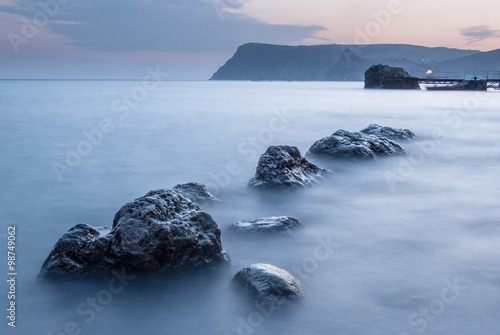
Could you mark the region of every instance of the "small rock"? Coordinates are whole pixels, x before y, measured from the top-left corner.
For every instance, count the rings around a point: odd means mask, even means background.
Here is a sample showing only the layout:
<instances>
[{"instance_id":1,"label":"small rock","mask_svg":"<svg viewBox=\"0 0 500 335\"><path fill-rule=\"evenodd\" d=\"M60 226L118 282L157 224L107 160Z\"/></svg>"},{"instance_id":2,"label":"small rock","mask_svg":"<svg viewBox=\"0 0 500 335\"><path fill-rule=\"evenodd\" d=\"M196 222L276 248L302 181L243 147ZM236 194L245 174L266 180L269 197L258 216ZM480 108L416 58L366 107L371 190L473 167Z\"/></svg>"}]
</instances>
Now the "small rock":
<instances>
[{"instance_id":1,"label":"small rock","mask_svg":"<svg viewBox=\"0 0 500 335\"><path fill-rule=\"evenodd\" d=\"M360 132L371 135L375 135L375 136L388 138L392 140L400 140L405 141L418 139L414 133L408 129L394 128L386 126L381 126L377 124L370 124L369 126L360 131Z\"/></svg>"},{"instance_id":2,"label":"small rock","mask_svg":"<svg viewBox=\"0 0 500 335\"><path fill-rule=\"evenodd\" d=\"M317 178L323 178L323 175L329 171L318 167L303 157L301 155L297 147L289 146L270 146L264 154L260 157L255 177L250 180L249 185L254 187L283 188L298 188L308 186L317 183Z\"/></svg>"},{"instance_id":3,"label":"small rock","mask_svg":"<svg viewBox=\"0 0 500 335\"><path fill-rule=\"evenodd\" d=\"M192 183L180 184L176 185L173 190L184 195L184 196L197 204L202 206L210 203L220 201L210 193L205 185L198 183L190 182Z\"/></svg>"},{"instance_id":4,"label":"small rock","mask_svg":"<svg viewBox=\"0 0 500 335\"><path fill-rule=\"evenodd\" d=\"M304 296L299 281L290 273L280 268L267 264L254 264L240 271L233 277L232 282L238 286L243 288L245 292L258 302L262 302L266 301L275 302L286 300L299 300Z\"/></svg>"},{"instance_id":5,"label":"small rock","mask_svg":"<svg viewBox=\"0 0 500 335\"><path fill-rule=\"evenodd\" d=\"M306 155L323 156L338 159L350 159L354 160L367 159L374 159L381 156L387 156L406 155L405 151L401 145L387 138L367 134L359 132L350 132L343 130L339 130L330 136L317 141L313 144Z\"/></svg>"},{"instance_id":6,"label":"small rock","mask_svg":"<svg viewBox=\"0 0 500 335\"><path fill-rule=\"evenodd\" d=\"M302 223L297 219L291 217L283 216L278 216L274 217L265 217L250 221L240 221L232 224L230 227L231 230L237 232L253 234L271 234L287 232L303 228Z\"/></svg>"}]
</instances>

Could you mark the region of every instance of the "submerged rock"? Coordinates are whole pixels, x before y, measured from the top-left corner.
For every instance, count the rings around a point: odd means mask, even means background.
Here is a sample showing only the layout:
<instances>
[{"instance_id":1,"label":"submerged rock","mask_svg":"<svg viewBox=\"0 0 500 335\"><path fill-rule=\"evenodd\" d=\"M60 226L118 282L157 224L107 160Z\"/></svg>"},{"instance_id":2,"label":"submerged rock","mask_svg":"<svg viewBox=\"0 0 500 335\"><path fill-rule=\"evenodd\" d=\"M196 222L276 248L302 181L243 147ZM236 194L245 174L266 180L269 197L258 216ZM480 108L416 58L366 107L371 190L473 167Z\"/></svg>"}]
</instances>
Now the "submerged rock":
<instances>
[{"instance_id":1,"label":"submerged rock","mask_svg":"<svg viewBox=\"0 0 500 335\"><path fill-rule=\"evenodd\" d=\"M250 296L256 301L261 302L266 301L270 301L274 302L286 300L299 300L304 296L299 282L292 274L280 268L267 264L255 264L241 270L233 277L232 282L236 285L240 287Z\"/></svg>"},{"instance_id":2,"label":"submerged rock","mask_svg":"<svg viewBox=\"0 0 500 335\"><path fill-rule=\"evenodd\" d=\"M253 234L271 234L287 232L303 228L302 223L298 219L290 217L284 216L277 216L275 217L265 217L250 221L239 221L234 223L230 226L230 230L236 232L246 233Z\"/></svg>"},{"instance_id":3,"label":"submerged rock","mask_svg":"<svg viewBox=\"0 0 500 335\"><path fill-rule=\"evenodd\" d=\"M372 65L365 73L365 89L372 89L376 88L383 89L420 89L418 78L412 76L402 68L395 67L391 67L387 65L377 64L379 65Z\"/></svg>"},{"instance_id":4,"label":"submerged rock","mask_svg":"<svg viewBox=\"0 0 500 335\"><path fill-rule=\"evenodd\" d=\"M205 185L198 183L190 182L192 183L180 184L176 185L173 189L175 191L182 194L187 198L199 205L205 205L213 202L220 201L210 193Z\"/></svg>"},{"instance_id":5,"label":"submerged rock","mask_svg":"<svg viewBox=\"0 0 500 335\"><path fill-rule=\"evenodd\" d=\"M322 178L328 171L318 167L303 157L301 155L297 147L289 146L270 146L264 154L260 157L256 171L256 176L249 181L249 186L257 187L298 188L308 186L317 183L317 178Z\"/></svg>"},{"instance_id":6,"label":"submerged rock","mask_svg":"<svg viewBox=\"0 0 500 335\"><path fill-rule=\"evenodd\" d=\"M388 138L392 140L402 140L404 141L417 139L417 136L413 132L408 129L394 128L386 126L381 126L377 124L370 124L369 126L360 131L360 132L371 135L375 135L375 136Z\"/></svg>"},{"instance_id":7,"label":"submerged rock","mask_svg":"<svg viewBox=\"0 0 500 335\"><path fill-rule=\"evenodd\" d=\"M229 262L229 256L221 245L219 227L209 214L201 211L197 205L181 194L172 190L156 190L148 193L144 196L124 205L115 215L112 229L98 229L86 224L80 224L72 228L60 238L42 266L39 277L50 279L67 279L110 276L113 271L124 271L128 274L137 275L166 275L202 267L213 268L220 264Z\"/></svg>"},{"instance_id":8,"label":"submerged rock","mask_svg":"<svg viewBox=\"0 0 500 335\"><path fill-rule=\"evenodd\" d=\"M370 135L360 132L351 132L343 130L339 130L330 136L317 141L313 144L306 155L324 156L339 159L374 159L380 156L388 156L405 155L405 151L401 145L387 138Z\"/></svg>"}]
</instances>

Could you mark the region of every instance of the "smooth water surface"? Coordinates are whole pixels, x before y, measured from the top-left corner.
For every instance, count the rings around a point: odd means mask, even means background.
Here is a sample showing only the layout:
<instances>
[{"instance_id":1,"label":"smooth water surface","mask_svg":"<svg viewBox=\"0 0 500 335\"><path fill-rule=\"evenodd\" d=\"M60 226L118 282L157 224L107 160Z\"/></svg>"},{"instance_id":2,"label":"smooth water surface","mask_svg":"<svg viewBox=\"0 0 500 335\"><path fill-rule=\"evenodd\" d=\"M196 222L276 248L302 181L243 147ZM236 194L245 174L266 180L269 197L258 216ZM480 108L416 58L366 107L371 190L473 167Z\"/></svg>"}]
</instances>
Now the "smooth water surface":
<instances>
[{"instance_id":1,"label":"smooth water surface","mask_svg":"<svg viewBox=\"0 0 500 335\"><path fill-rule=\"evenodd\" d=\"M7 226L17 225L17 329L8 328L5 315L1 324L2 334L308 334L404 335L413 334L500 334L500 118L500 92L364 91L361 83L261 82L163 82L144 88L141 82L77 81L0 81L0 150L1 270L7 275ZM133 279L124 282L123 289L109 295L109 282L37 284L35 277L58 237L76 224L87 223L98 227L111 225L115 213L123 204L157 188L167 188L190 181L205 183L222 201L205 209L221 227L223 246L233 259L230 267L213 274L195 273L154 283ZM408 156L360 163L311 160L334 173L320 184L294 193L251 192L246 184L254 174L259 156L271 145L295 145L304 154L315 141L340 129L358 131L372 123L413 130L420 141L402 143ZM256 307L230 289L229 282L236 272L252 263L269 263L294 273L304 286L305 300L295 306ZM288 215L300 219L307 228L292 235L264 238L233 236L227 233L228 226L235 221L273 215ZM1 281L0 306L8 307L6 281Z\"/></svg>"}]
</instances>

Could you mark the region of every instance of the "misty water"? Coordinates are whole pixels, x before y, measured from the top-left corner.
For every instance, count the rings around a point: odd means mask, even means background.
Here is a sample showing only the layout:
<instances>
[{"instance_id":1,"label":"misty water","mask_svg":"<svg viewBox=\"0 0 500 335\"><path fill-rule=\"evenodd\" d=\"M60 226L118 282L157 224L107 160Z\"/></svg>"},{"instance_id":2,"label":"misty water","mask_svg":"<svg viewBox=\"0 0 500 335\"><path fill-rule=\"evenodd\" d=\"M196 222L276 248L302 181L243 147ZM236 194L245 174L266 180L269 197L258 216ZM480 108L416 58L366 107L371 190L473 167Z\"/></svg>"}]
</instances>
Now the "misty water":
<instances>
[{"instance_id":1,"label":"misty water","mask_svg":"<svg viewBox=\"0 0 500 335\"><path fill-rule=\"evenodd\" d=\"M363 91L363 83L301 82L160 82L145 88L136 81L0 81L0 147L1 269L7 277L7 226L17 226L17 329L7 326L8 288L4 279L0 286L1 334L378 334L382 335L435 334L500 334L500 146L500 92ZM114 215L122 205L153 190L191 181L205 183L222 202L202 208L214 218L222 230L222 245L232 258L231 266L214 273L198 272L154 282L137 279L124 280L123 289L109 295L108 282L36 283L36 278L43 262L60 236L76 224L85 223L98 227L111 226ZM340 129L358 131L372 123L413 130L420 140L402 143L408 156L355 163L310 159L320 166L332 170L332 174L318 185L295 192L253 192L246 185L254 174L258 159L269 145L296 145L303 155L315 141ZM302 303L263 309L231 289L229 282L236 272L253 263L269 263L295 273L306 293ZM302 221L306 229L285 236L255 237L228 234L227 229L235 221L278 215L294 216Z\"/></svg>"}]
</instances>

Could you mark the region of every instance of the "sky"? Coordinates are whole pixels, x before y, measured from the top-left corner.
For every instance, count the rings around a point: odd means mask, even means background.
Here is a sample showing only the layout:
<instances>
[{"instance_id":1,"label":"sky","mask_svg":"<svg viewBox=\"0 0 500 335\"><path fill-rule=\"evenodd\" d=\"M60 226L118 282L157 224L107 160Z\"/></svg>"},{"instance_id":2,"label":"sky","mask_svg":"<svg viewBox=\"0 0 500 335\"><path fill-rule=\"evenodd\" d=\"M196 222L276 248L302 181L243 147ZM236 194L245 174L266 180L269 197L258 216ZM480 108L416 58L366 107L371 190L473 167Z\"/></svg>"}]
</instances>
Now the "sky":
<instances>
[{"instance_id":1,"label":"sky","mask_svg":"<svg viewBox=\"0 0 500 335\"><path fill-rule=\"evenodd\" d=\"M500 48L500 0L486 0L303 0L0 0L0 79L15 78L88 79L140 79L147 75L147 68L160 69L171 80L206 80L233 55L239 45L250 42L293 45L402 43L434 47L446 47L487 51Z\"/></svg>"}]
</instances>

